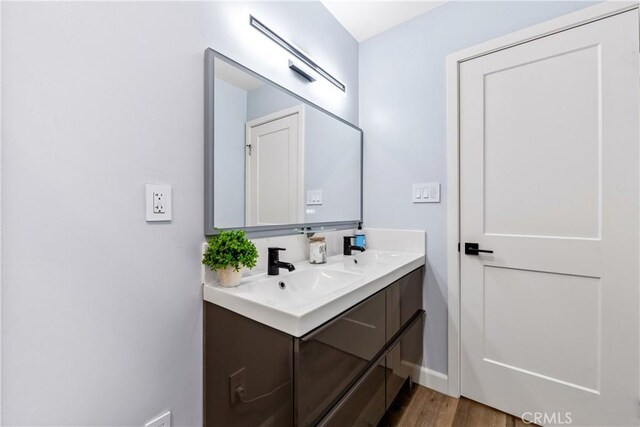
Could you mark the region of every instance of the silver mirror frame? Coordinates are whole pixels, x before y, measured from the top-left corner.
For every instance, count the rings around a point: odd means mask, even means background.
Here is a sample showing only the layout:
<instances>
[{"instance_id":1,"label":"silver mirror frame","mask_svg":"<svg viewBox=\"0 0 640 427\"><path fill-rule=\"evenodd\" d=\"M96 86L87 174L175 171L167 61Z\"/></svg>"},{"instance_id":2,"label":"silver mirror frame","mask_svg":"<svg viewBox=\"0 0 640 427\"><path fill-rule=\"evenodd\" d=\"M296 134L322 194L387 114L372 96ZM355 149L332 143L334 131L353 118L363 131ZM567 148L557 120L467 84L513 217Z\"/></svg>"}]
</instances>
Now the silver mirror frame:
<instances>
[{"instance_id":1,"label":"silver mirror frame","mask_svg":"<svg viewBox=\"0 0 640 427\"><path fill-rule=\"evenodd\" d=\"M204 82L204 123L205 127L204 138L204 224L204 232L205 236L215 235L220 231L228 229L244 229L250 237L263 237L281 235L295 234L307 231L313 231L345 229L351 229L356 227L363 217L363 165L364 149L362 129L326 110L220 53L208 47L205 51ZM236 67L257 79L274 86L285 93L355 129L360 132L360 218L346 221L287 224L267 226L233 227L229 228L215 228L214 223L214 143L214 107L215 99L214 94L215 62L216 58Z\"/></svg>"}]
</instances>

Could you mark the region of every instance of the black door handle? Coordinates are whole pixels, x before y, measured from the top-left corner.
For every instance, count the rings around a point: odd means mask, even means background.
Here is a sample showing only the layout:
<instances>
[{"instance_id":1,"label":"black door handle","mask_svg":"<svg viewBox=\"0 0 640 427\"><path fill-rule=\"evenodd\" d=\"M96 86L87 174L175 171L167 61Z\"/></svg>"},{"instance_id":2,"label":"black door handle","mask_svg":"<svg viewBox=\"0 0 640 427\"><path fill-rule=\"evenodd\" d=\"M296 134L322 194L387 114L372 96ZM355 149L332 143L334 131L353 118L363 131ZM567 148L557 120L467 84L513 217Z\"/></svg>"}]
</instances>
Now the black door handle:
<instances>
[{"instance_id":1,"label":"black door handle","mask_svg":"<svg viewBox=\"0 0 640 427\"><path fill-rule=\"evenodd\" d=\"M465 243L465 254L468 255L479 255L479 253L487 253L492 254L494 250L490 250L480 249L478 243Z\"/></svg>"}]
</instances>

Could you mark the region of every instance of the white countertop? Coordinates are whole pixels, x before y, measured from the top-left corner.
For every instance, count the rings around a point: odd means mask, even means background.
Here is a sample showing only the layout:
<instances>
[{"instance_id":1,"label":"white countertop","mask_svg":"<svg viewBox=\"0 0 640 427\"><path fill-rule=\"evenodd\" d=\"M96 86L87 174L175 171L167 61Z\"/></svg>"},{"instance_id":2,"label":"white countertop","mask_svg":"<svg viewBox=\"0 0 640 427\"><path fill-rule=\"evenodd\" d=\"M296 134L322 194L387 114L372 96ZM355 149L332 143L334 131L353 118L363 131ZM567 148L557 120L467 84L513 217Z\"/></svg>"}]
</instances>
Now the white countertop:
<instances>
[{"instance_id":1,"label":"white countertop","mask_svg":"<svg viewBox=\"0 0 640 427\"><path fill-rule=\"evenodd\" d=\"M297 271L289 272L281 269L279 276L269 276L264 273L244 277L238 287L226 288L214 283L204 283L203 297L205 301L215 304L296 337L300 337L391 284L405 275L425 264L425 254L421 252L413 252L374 250L368 250L362 254L356 253L352 256L336 255L328 258L327 264L313 265L306 261L294 263ZM298 286L301 279L307 282L315 278L319 280L315 283L306 283L302 286ZM279 285L281 281L286 285L283 290Z\"/></svg>"}]
</instances>

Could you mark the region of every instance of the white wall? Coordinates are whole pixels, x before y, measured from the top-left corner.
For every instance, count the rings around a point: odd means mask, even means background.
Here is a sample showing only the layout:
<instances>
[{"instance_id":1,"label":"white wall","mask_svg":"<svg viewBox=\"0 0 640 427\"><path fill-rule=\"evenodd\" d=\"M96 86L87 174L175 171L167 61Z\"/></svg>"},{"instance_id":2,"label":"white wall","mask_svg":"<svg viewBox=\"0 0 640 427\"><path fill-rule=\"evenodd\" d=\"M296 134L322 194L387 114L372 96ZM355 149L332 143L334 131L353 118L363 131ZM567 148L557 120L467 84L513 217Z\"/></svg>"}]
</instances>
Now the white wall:
<instances>
[{"instance_id":1,"label":"white wall","mask_svg":"<svg viewBox=\"0 0 640 427\"><path fill-rule=\"evenodd\" d=\"M427 231L427 273L425 295L427 317L425 337L425 367L443 373L447 372L447 295L445 242L447 189L446 185L445 82L445 58L450 53L573 11L594 3L571 1L562 2L518 1L487 2L483 1L452 1L360 44L360 115L365 141L364 159L365 167L364 219L366 227L421 229ZM442 186L441 204L412 204L412 183L440 182Z\"/></svg>"},{"instance_id":2,"label":"white wall","mask_svg":"<svg viewBox=\"0 0 640 427\"><path fill-rule=\"evenodd\" d=\"M2 420L5 425L139 425L165 409L173 411L175 426L202 424L202 337L200 261L203 215L203 51L210 46L350 120L358 123L357 44L317 1L309 3L99 2L4 2L2 13L2 257ZM249 11L297 44L349 85L346 96L330 85L303 85L287 68L286 58L270 41L248 26ZM144 184L150 182L172 184L174 221L169 224L147 224L144 220Z\"/></svg>"}]
</instances>

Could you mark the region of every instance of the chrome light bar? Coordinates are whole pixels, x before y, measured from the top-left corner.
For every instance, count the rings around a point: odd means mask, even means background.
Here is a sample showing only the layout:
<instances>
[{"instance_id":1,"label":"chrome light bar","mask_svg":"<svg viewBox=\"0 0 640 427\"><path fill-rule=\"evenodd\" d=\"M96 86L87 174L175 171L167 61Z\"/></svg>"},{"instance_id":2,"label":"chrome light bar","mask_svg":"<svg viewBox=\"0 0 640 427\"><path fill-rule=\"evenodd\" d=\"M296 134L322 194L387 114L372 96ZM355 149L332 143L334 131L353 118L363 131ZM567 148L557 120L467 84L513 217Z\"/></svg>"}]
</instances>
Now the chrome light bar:
<instances>
[{"instance_id":1,"label":"chrome light bar","mask_svg":"<svg viewBox=\"0 0 640 427\"><path fill-rule=\"evenodd\" d=\"M257 19L250 14L250 25L262 33L301 61L324 78L344 92L346 91L346 86L323 69L299 49L278 35Z\"/></svg>"}]
</instances>

